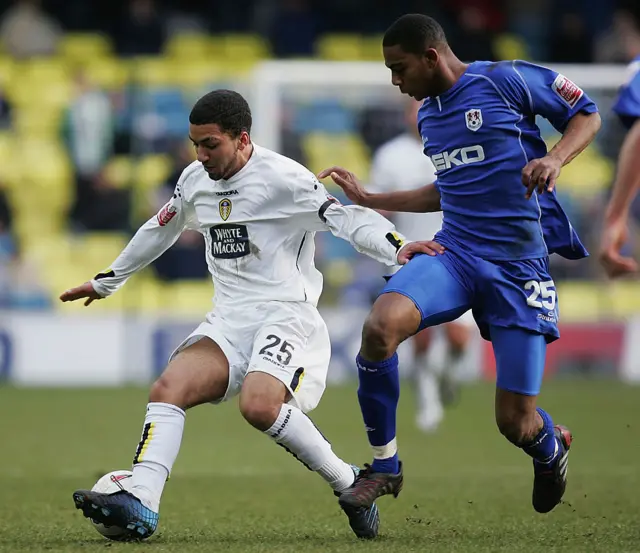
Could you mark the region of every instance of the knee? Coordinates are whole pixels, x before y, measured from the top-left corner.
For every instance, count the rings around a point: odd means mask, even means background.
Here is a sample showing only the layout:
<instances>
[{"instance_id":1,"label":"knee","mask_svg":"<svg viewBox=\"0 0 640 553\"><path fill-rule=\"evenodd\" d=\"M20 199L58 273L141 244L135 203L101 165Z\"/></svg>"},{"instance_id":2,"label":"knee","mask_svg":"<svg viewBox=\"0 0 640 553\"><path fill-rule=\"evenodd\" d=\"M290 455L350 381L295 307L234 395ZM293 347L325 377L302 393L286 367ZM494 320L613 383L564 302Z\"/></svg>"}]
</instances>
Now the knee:
<instances>
[{"instance_id":1,"label":"knee","mask_svg":"<svg viewBox=\"0 0 640 553\"><path fill-rule=\"evenodd\" d=\"M167 375L163 374L155 381L151 387L149 395L149 402L154 403L159 402L173 405L185 410L190 407L188 390L173 379Z\"/></svg>"},{"instance_id":2,"label":"knee","mask_svg":"<svg viewBox=\"0 0 640 553\"><path fill-rule=\"evenodd\" d=\"M402 327L406 326L406 321L403 317L393 313L386 313L379 310L374 310L368 317L363 327L362 341L363 343L363 351L368 353L375 360L380 360L385 359L391 356L402 342L412 334Z\"/></svg>"},{"instance_id":3,"label":"knee","mask_svg":"<svg viewBox=\"0 0 640 553\"><path fill-rule=\"evenodd\" d=\"M393 326L389 318L372 313L367 319L363 327L363 343L368 349L383 350L391 355L398 345L398 340L394 337Z\"/></svg>"},{"instance_id":4,"label":"knee","mask_svg":"<svg viewBox=\"0 0 640 553\"><path fill-rule=\"evenodd\" d=\"M422 316L412 301L404 296L392 292L381 296L376 302L363 327L363 345L362 350L365 355L372 360L383 360L393 355L400 343L417 332Z\"/></svg>"},{"instance_id":5,"label":"knee","mask_svg":"<svg viewBox=\"0 0 640 553\"><path fill-rule=\"evenodd\" d=\"M255 428L262 431L268 430L274 423L277 419L281 409L282 403L280 400L276 400L265 395L255 394L241 394L239 404L240 411L244 419Z\"/></svg>"},{"instance_id":6,"label":"knee","mask_svg":"<svg viewBox=\"0 0 640 553\"><path fill-rule=\"evenodd\" d=\"M170 381L171 380L164 375L162 375L152 384L149 395L149 402L158 402L176 404L174 403L175 397L175 391L171 385Z\"/></svg>"},{"instance_id":7,"label":"knee","mask_svg":"<svg viewBox=\"0 0 640 553\"><path fill-rule=\"evenodd\" d=\"M496 414L496 422L499 430L504 437L512 443L519 446L530 441L531 437L532 418L528 413L510 410L512 411L503 411Z\"/></svg>"}]
</instances>

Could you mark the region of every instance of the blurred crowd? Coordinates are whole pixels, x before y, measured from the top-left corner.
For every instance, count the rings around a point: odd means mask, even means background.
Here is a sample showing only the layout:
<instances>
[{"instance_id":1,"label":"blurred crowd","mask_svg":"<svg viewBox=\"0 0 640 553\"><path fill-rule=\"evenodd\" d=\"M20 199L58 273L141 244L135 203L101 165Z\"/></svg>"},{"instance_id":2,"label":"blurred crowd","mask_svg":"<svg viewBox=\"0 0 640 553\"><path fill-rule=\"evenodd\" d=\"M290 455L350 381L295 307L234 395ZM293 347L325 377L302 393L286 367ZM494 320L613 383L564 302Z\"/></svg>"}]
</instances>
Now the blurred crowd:
<instances>
[{"instance_id":1,"label":"blurred crowd","mask_svg":"<svg viewBox=\"0 0 640 553\"><path fill-rule=\"evenodd\" d=\"M70 31L98 31L113 38L117 53L122 56L159 54L167 37L180 32L241 32L258 33L270 41L274 54L279 57L312 56L317 39L324 33L352 32L374 34L383 32L393 19L404 13L417 12L430 14L442 22L452 44L462 59L496 59L491 40L502 33L514 33L523 38L532 59L551 62L586 63L592 62L621 63L628 59L630 51L637 49L640 38L634 19L640 14L640 4L634 0L542 0L535 2L520 0L292 0L246 0L240 5L229 0L64 0L13 0L0 5L0 40L6 52L19 57L52 53L62 33Z\"/></svg>"},{"instance_id":2,"label":"blurred crowd","mask_svg":"<svg viewBox=\"0 0 640 553\"><path fill-rule=\"evenodd\" d=\"M552 63L627 63L640 53L640 2L629 0L573 0L526 2L522 0L373 0L245 0L239 8L236 2L216 0L16 0L0 7L0 54L19 61L54 55L64 34L72 32L98 32L109 37L119 58L160 55L171 36L180 33L254 33L264 38L275 58L314 58L318 40L325 33L381 34L394 18L409 11L427 13L442 21L456 55L463 59L500 60L496 46L501 36L518 36L527 59ZM168 92L154 96L154 109L170 113L175 108L176 129L159 128L152 109L132 102L129 90L102 90L79 72L73 78L73 98L66 107L58 133L73 167L73 196L68 208L68 231L73 234L92 232L117 232L130 235L144 219L159 209L171 194L180 171L193 159L193 153L182 137L189 102ZM45 289L46 274L40 274L21 253L21 245L12 231L15 218L9 196L3 186L3 174L0 166L0 308L45 308L51 305L51 295ZM130 188L119 186L110 162L114 157L158 153L169 156L171 165L166 178L151 190L142 205L134 205ZM174 247L152 266L157 278L163 281L207 278L201 236L186 232ZM385 140L403 131L401 110L389 113L375 108L359 114L359 133L370 154ZM0 87L0 133L10 131L14 123L12 102ZM284 153L306 163L299 139L284 126ZM612 128L602 154L614 160L622 131ZM558 266L557 277L582 278L596 274ZM581 230L589 235L592 205L576 217ZM347 288L358 282L357 274ZM379 121L386 117L381 133Z\"/></svg>"}]
</instances>

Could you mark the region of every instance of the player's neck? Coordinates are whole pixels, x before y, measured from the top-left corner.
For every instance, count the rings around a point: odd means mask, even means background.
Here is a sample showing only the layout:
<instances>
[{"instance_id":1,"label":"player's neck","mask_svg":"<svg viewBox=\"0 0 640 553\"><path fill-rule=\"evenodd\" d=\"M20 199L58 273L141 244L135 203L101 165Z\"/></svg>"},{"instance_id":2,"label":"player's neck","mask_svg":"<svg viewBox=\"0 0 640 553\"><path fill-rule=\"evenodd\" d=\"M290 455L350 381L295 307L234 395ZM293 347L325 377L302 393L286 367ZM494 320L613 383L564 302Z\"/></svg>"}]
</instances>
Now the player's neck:
<instances>
[{"instance_id":1,"label":"player's neck","mask_svg":"<svg viewBox=\"0 0 640 553\"><path fill-rule=\"evenodd\" d=\"M254 151L254 147L252 143L250 143L243 149L238 151L237 158L236 156L237 161L224 178L225 181L233 177L244 168L249 161Z\"/></svg>"},{"instance_id":2,"label":"player's neck","mask_svg":"<svg viewBox=\"0 0 640 553\"><path fill-rule=\"evenodd\" d=\"M442 72L440 81L440 89L437 95L445 93L454 86L466 71L469 65L457 58L450 50L446 55L442 68Z\"/></svg>"}]
</instances>

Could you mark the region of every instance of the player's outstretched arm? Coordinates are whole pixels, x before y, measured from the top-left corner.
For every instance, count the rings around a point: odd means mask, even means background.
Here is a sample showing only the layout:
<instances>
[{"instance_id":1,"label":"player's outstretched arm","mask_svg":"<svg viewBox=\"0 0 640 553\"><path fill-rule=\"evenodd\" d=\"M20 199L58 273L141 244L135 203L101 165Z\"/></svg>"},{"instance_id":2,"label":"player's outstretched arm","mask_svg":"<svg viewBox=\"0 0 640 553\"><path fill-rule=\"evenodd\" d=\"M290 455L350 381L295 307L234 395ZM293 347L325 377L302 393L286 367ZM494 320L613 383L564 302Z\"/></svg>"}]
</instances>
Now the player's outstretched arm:
<instances>
[{"instance_id":1,"label":"player's outstretched arm","mask_svg":"<svg viewBox=\"0 0 640 553\"><path fill-rule=\"evenodd\" d=\"M95 300L104 298L112 294L120 288L131 275L145 267L157 258L176 242L184 228L184 217L181 212L176 206L169 202L159 213L144 224L137 232L109 269L96 275L93 279L77 287L68 290L61 294L60 299L63 302L75 301L81 299L86 299L84 306L89 305Z\"/></svg>"},{"instance_id":2,"label":"player's outstretched arm","mask_svg":"<svg viewBox=\"0 0 640 553\"><path fill-rule=\"evenodd\" d=\"M638 118L626 136L619 154L617 172L613 187L613 193L606 209L604 227L599 254L601 262L609 277L613 278L638 271L638 264L635 260L621 255L620 251L627 239L628 229L628 216L631 205L640 188L640 120Z\"/></svg>"},{"instance_id":3,"label":"player's outstretched arm","mask_svg":"<svg viewBox=\"0 0 640 553\"><path fill-rule=\"evenodd\" d=\"M370 193L362 185L354 174L341 167L335 166L324 170L318 174L318 178L322 179L330 176L335 183L342 188L348 198L356 204L373 209L394 212L415 212L420 213L441 211L440 194L434 183L413 190L384 193Z\"/></svg>"},{"instance_id":4,"label":"player's outstretched arm","mask_svg":"<svg viewBox=\"0 0 640 553\"><path fill-rule=\"evenodd\" d=\"M576 113L569 121L559 141L548 153L545 157L529 161L522 171L522 182L526 189L526 197L530 198L535 190L540 194L546 191L551 192L554 188L562 167L570 162L578 155L591 143L601 126L601 119L598 112L591 113Z\"/></svg>"}]
</instances>

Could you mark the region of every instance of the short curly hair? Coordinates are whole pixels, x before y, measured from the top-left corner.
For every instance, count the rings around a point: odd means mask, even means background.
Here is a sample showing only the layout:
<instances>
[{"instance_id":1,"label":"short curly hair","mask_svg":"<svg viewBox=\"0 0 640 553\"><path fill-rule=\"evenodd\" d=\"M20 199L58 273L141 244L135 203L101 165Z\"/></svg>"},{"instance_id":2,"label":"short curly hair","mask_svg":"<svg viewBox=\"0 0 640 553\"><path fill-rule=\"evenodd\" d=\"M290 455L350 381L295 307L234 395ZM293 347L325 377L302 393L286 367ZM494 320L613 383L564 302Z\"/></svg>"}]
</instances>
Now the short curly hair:
<instances>
[{"instance_id":1,"label":"short curly hair","mask_svg":"<svg viewBox=\"0 0 640 553\"><path fill-rule=\"evenodd\" d=\"M235 138L245 131L250 134L252 123L252 117L250 108L244 97L235 91L224 89L218 89L208 93L197 101L190 112L189 122L194 125L200 125L215 124L219 126L221 131Z\"/></svg>"},{"instance_id":2,"label":"short curly hair","mask_svg":"<svg viewBox=\"0 0 640 553\"><path fill-rule=\"evenodd\" d=\"M445 33L441 25L434 19L428 16L421 14L406 14L397 19L387 30L383 38L383 47L400 46L404 52L415 54L422 54L427 49L447 45L447 41Z\"/></svg>"}]
</instances>

